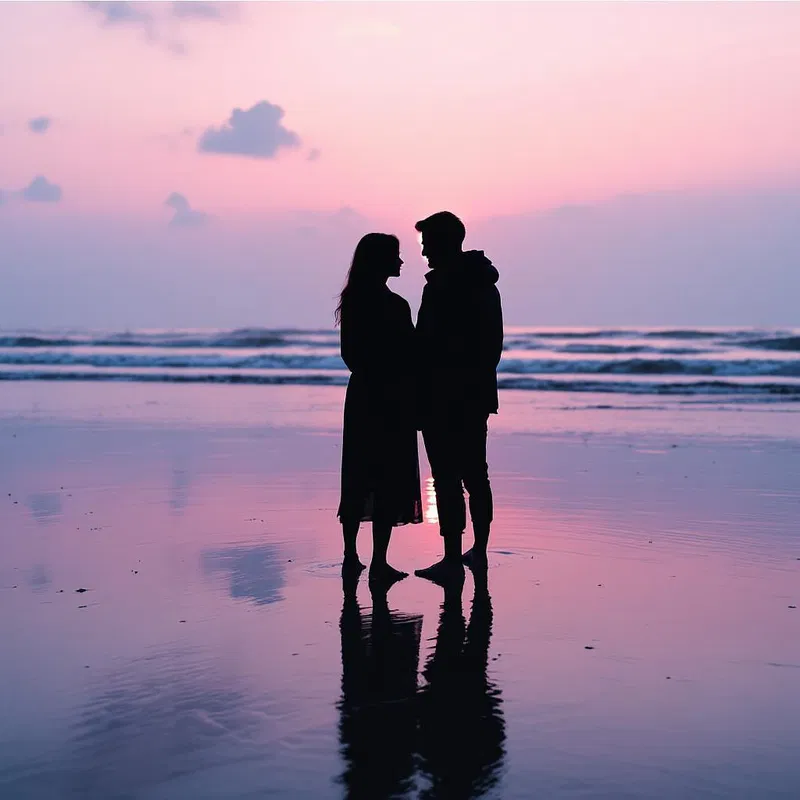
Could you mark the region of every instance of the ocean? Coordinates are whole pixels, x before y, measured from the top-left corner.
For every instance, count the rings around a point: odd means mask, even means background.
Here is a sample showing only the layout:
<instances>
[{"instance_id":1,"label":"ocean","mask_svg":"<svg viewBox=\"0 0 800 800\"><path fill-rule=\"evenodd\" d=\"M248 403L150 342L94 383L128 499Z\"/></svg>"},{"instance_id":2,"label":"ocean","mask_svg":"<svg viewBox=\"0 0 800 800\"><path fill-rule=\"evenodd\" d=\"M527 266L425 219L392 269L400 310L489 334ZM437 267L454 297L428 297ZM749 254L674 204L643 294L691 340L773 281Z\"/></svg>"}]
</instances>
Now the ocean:
<instances>
[{"instance_id":1,"label":"ocean","mask_svg":"<svg viewBox=\"0 0 800 800\"><path fill-rule=\"evenodd\" d=\"M507 327L504 351L498 370L500 388L537 392L573 392L612 396L627 395L671 397L677 403L751 403L800 402L800 329L707 328L691 329L616 328L612 329ZM245 328L234 330L151 330L111 332L21 330L0 332L0 380L130 381L134 382L321 385L345 385L349 376L338 352L338 333L334 330Z\"/></svg>"}]
</instances>

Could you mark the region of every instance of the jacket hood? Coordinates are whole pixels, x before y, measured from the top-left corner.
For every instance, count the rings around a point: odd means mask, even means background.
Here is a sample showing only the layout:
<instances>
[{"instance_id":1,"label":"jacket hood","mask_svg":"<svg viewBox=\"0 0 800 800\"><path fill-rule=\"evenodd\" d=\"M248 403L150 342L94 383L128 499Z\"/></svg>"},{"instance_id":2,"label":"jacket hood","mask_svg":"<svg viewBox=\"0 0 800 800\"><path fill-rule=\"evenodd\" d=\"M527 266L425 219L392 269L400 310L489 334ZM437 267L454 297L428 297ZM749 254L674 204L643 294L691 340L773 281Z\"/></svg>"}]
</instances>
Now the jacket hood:
<instances>
[{"instance_id":1,"label":"jacket hood","mask_svg":"<svg viewBox=\"0 0 800 800\"><path fill-rule=\"evenodd\" d=\"M472 285L493 285L497 283L499 278L499 273L490 260L485 256L484 251L470 250L463 253L460 262L451 268L440 268L427 272L425 277L428 282L437 284L450 281L451 277L458 281Z\"/></svg>"}]
</instances>

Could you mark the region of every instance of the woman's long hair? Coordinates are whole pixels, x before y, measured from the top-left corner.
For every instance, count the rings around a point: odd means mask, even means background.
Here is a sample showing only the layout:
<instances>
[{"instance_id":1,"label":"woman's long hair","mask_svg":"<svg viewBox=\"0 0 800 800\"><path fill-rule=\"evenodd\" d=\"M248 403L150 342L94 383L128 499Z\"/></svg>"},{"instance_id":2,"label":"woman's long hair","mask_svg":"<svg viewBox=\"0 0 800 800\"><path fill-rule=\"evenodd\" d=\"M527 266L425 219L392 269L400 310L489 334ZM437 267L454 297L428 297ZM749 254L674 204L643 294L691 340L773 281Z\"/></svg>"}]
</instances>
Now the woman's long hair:
<instances>
[{"instance_id":1,"label":"woman's long hair","mask_svg":"<svg viewBox=\"0 0 800 800\"><path fill-rule=\"evenodd\" d=\"M356 247L343 289L340 294L335 312L335 324L340 326L343 307L346 301L352 297L383 285L389 272L382 268L397 258L399 251L399 241L396 236L382 233L369 233L362 237Z\"/></svg>"}]
</instances>

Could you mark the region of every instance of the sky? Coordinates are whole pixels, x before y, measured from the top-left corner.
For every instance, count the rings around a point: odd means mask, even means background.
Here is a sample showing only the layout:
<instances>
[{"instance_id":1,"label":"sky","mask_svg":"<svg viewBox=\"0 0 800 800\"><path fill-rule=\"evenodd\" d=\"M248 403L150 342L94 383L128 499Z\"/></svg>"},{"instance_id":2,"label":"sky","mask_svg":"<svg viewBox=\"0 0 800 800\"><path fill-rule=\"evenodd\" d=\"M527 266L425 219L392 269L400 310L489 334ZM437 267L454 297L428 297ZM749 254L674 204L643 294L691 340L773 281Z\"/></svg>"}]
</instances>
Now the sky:
<instances>
[{"instance_id":1,"label":"sky","mask_svg":"<svg viewBox=\"0 0 800 800\"><path fill-rule=\"evenodd\" d=\"M417 308L426 270L413 227L415 220L446 208L460 215L468 227L467 247L484 250L500 270L506 321L518 325L800 325L800 3L584 3L424 2L226 3L185 1L173 3L0 3L0 328L327 327L353 250L360 235L376 229L399 235L407 265L393 287Z\"/></svg>"}]
</instances>

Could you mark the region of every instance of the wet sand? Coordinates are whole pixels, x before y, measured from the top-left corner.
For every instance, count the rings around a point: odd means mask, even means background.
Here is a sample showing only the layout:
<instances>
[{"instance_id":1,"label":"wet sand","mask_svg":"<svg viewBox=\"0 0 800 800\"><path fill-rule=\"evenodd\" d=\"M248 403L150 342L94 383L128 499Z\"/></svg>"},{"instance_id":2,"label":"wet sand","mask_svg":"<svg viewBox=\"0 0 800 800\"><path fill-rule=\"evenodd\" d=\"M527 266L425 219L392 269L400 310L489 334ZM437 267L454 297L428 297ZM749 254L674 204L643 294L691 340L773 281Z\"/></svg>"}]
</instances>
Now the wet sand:
<instances>
[{"instance_id":1,"label":"wet sand","mask_svg":"<svg viewBox=\"0 0 800 800\"><path fill-rule=\"evenodd\" d=\"M787 408L639 407L605 409L599 400L507 392L489 444L497 512L486 588L468 576L461 597L414 577L372 597L365 580L345 588L339 576L340 535L334 514L338 498L339 388L44 384L3 386L0 423L0 797L162 800L274 797L796 798L800 792L800 560L800 416ZM395 566L413 571L440 552L426 462L426 524L398 529L391 550ZM368 531L361 540L362 556L369 557Z\"/></svg>"}]
</instances>

